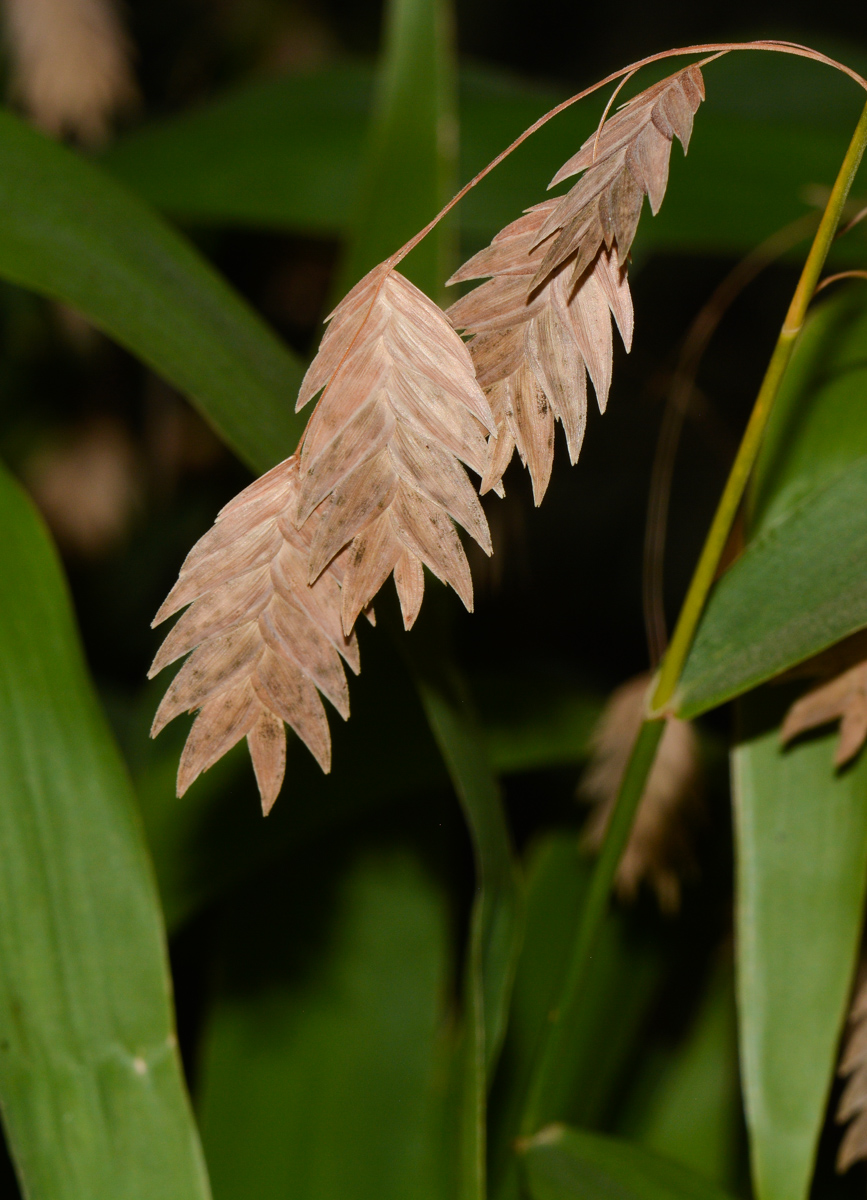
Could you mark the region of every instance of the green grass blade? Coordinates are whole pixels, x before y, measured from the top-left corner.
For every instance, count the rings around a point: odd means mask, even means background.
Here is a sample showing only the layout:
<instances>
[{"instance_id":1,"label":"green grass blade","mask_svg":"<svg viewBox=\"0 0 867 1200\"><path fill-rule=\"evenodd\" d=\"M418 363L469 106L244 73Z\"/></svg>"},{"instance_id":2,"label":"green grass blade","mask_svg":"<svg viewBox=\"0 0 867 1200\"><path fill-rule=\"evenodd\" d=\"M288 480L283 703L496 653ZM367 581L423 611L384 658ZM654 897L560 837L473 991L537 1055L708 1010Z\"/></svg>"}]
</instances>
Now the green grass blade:
<instances>
[{"instance_id":1,"label":"green grass blade","mask_svg":"<svg viewBox=\"0 0 867 1200\"><path fill-rule=\"evenodd\" d=\"M303 421L293 413L293 402L302 371L301 365L260 319L183 238L101 168L38 133L8 113L0 112L0 277L71 305L188 396L229 446L253 469L265 470L294 450Z\"/></svg>"},{"instance_id":2,"label":"green grass blade","mask_svg":"<svg viewBox=\"0 0 867 1200\"><path fill-rule=\"evenodd\" d=\"M344 295L366 272L389 255L433 217L455 190L458 147L457 95L451 7L447 0L393 0L387 5L383 52L356 200L350 220L350 237L335 288L336 296ZM400 268L424 292L437 299L456 255L450 222L439 225Z\"/></svg>"},{"instance_id":3,"label":"green grass blade","mask_svg":"<svg viewBox=\"0 0 867 1200\"><path fill-rule=\"evenodd\" d=\"M517 874L499 786L486 756L484 734L476 719L466 687L454 667L443 661L442 646L437 644L436 655L410 650L412 665L423 707L465 814L474 846L478 874L477 913L473 936L478 938L484 997L485 1058L489 1072L496 1061L504 1034L518 943L522 907Z\"/></svg>"},{"instance_id":4,"label":"green grass blade","mask_svg":"<svg viewBox=\"0 0 867 1200\"><path fill-rule=\"evenodd\" d=\"M840 774L833 768L833 733L782 749L777 728L789 697L765 691L741 701L741 734L732 758L737 860L736 908L737 982L741 1061L756 1200L799 1200L807 1196L858 953L867 875L867 757Z\"/></svg>"},{"instance_id":5,"label":"green grass blade","mask_svg":"<svg viewBox=\"0 0 867 1200\"><path fill-rule=\"evenodd\" d=\"M838 285L837 293L826 293L810 315L786 375L764 439L749 496L749 520L753 537L775 525L800 505L803 498L841 474L858 459L867 457L867 406L863 403L867 387L867 364L863 355L867 336L867 293L861 284Z\"/></svg>"},{"instance_id":6,"label":"green grass blade","mask_svg":"<svg viewBox=\"0 0 867 1200\"><path fill-rule=\"evenodd\" d=\"M126 774L97 703L84 664L61 570L43 527L17 485L3 472L0 482L0 792L0 1100L7 1137L26 1195L33 1200L82 1200L83 1196L124 1200L207 1200L209 1189L185 1089L174 1031L164 936L154 883Z\"/></svg>"},{"instance_id":7,"label":"green grass blade","mask_svg":"<svg viewBox=\"0 0 867 1200\"><path fill-rule=\"evenodd\" d=\"M562 1126L550 1126L530 1141L525 1154L526 1177L531 1200L582 1200L605 1196L620 1200L723 1200L726 1194L678 1164L672 1163L628 1142L569 1129Z\"/></svg>"},{"instance_id":8,"label":"green grass blade","mask_svg":"<svg viewBox=\"0 0 867 1200\"><path fill-rule=\"evenodd\" d=\"M591 865L579 852L577 830L548 834L531 849L526 866L527 889L525 934L517 965L509 1023L491 1102L491 1193L498 1198L512 1195L516 1184L514 1147L536 1054L561 984L565 959L568 955L589 885ZM609 1116L613 1101L623 1083L624 1071L658 990L662 961L653 940L639 940L630 930L622 912L611 910L605 919L581 1001L568 1030L569 1054L564 1056L556 1082L561 1114L572 1123L593 1128Z\"/></svg>"},{"instance_id":9,"label":"green grass blade","mask_svg":"<svg viewBox=\"0 0 867 1200\"><path fill-rule=\"evenodd\" d=\"M867 481L867 411L863 401L867 379L863 350L867 329L867 306L863 289L852 289L823 303L810 318L783 385L758 462L749 505L751 537L744 554L715 586L688 660L679 692L679 712L690 717L743 693L867 624L867 593L859 567L867 542L867 520L864 516Z\"/></svg>"},{"instance_id":10,"label":"green grass blade","mask_svg":"<svg viewBox=\"0 0 867 1200\"><path fill-rule=\"evenodd\" d=\"M212 1004L203 1047L201 1102L203 1139L217 1197L228 1200L440 1200L441 1159L439 1137L442 1076L440 1053L449 963L447 902L440 889L405 850L362 855L335 881L333 844L329 839L317 856L285 860L279 869L244 891L229 912L220 940L221 982Z\"/></svg>"},{"instance_id":11,"label":"green grass blade","mask_svg":"<svg viewBox=\"0 0 867 1200\"><path fill-rule=\"evenodd\" d=\"M834 480L806 497L781 521L756 538L713 590L675 698L676 710L680 716L693 717L750 690L867 625L867 583L863 567L867 551L867 458L862 458Z\"/></svg>"}]
</instances>

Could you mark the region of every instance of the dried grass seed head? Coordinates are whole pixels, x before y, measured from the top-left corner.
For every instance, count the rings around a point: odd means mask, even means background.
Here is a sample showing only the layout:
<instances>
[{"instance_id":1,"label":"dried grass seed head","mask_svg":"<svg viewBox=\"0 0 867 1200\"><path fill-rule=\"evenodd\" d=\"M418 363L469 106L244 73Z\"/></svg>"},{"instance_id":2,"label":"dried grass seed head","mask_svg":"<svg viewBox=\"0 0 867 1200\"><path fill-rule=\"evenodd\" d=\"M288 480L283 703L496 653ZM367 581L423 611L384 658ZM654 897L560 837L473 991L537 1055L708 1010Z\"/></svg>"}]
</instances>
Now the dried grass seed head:
<instances>
[{"instance_id":1,"label":"dried grass seed head","mask_svg":"<svg viewBox=\"0 0 867 1200\"><path fill-rule=\"evenodd\" d=\"M810 691L791 706L781 727L780 739L785 745L801 734L840 720L840 735L834 758L835 766L840 767L852 760L858 753L867 739L867 661L863 661Z\"/></svg>"},{"instance_id":2,"label":"dried grass seed head","mask_svg":"<svg viewBox=\"0 0 867 1200\"><path fill-rule=\"evenodd\" d=\"M489 280L454 303L446 312L455 327L472 335L467 344L475 365L478 382L486 391L497 426L496 437L490 440L481 491L501 490L503 474L516 449L530 472L537 506L545 494L553 465L555 419L563 425L571 463L578 461L586 424L588 372L594 386L600 411L605 409L612 376L613 344L611 321L613 315L627 349L632 344L633 310L625 271L606 250L600 253L577 286L570 282L568 268L559 269L535 291L528 292L544 250L535 244L541 227L559 201L552 200L536 206L498 234L490 246L472 258L449 280L449 284L491 275Z\"/></svg>"},{"instance_id":3,"label":"dried grass seed head","mask_svg":"<svg viewBox=\"0 0 867 1200\"><path fill-rule=\"evenodd\" d=\"M634 821L629 839L618 868L615 885L620 898L632 900L645 880L654 888L662 911L673 912L679 908L682 875L693 869L692 836L700 795L700 757L697 737L691 723L675 718L669 718ZM645 673L620 686L611 696L593 733L591 759L578 790L581 797L594 806L584 836L585 846L595 851L600 850L633 747L645 716L645 701L651 678Z\"/></svg>"},{"instance_id":4,"label":"dried grass seed head","mask_svg":"<svg viewBox=\"0 0 867 1200\"><path fill-rule=\"evenodd\" d=\"M497 436L491 442L481 491L502 489L502 476L516 448L530 472L537 505L545 493L552 469L555 419L562 421L572 464L578 459L586 423L586 375L592 380L601 412L605 410L611 380L613 352L611 317L616 321L627 350L631 347L633 312L626 275L627 258L646 194L655 213L664 195L673 136L688 146L694 114L705 94L700 69L693 65L646 90L622 107L559 171L551 186L582 171L582 177L567 195L537 205L499 233L488 248L471 258L448 282L491 277L448 309L453 326L472 336L468 342L480 384L485 387L497 424Z\"/></svg>"},{"instance_id":5,"label":"dried grass seed head","mask_svg":"<svg viewBox=\"0 0 867 1200\"><path fill-rule=\"evenodd\" d=\"M318 518L311 542L308 577L311 583L346 546L342 620L346 632L390 575L394 576L406 628L414 623L423 598L423 565L454 589L470 611L473 603L471 574L454 522L460 524L489 555L491 538L481 505L462 463L482 475L486 454L486 435L495 429L489 403L476 380L469 351L436 305L385 262L363 279L330 315L327 332L302 384L297 406L299 410L321 391L320 399L305 431L299 463L300 490L296 521L303 530L315 510Z\"/></svg>"},{"instance_id":6,"label":"dried grass seed head","mask_svg":"<svg viewBox=\"0 0 867 1200\"><path fill-rule=\"evenodd\" d=\"M163 643L148 674L152 676L184 655L190 655L170 686L154 718L152 737L179 713L198 711L180 761L177 794L182 795L194 780L246 735L265 813L269 812L282 784L285 768L285 723L292 727L327 773L330 768L330 733L320 693L347 719L350 701L341 658L357 673L360 667L356 638L344 635L341 620L341 563L335 563L308 584L308 562L318 523L315 517L299 532L294 523L300 489L297 458L293 456L256 481L221 510L213 527L193 547L182 566L179 579L155 617L154 625L187 608Z\"/></svg>"},{"instance_id":7,"label":"dried grass seed head","mask_svg":"<svg viewBox=\"0 0 867 1200\"><path fill-rule=\"evenodd\" d=\"M839 1102L836 1114L837 1124L848 1124L839 1148L836 1166L838 1172L844 1173L856 1162L867 1158L867 967L862 959L854 997L849 1016L849 1024L837 1073L847 1081Z\"/></svg>"}]
</instances>

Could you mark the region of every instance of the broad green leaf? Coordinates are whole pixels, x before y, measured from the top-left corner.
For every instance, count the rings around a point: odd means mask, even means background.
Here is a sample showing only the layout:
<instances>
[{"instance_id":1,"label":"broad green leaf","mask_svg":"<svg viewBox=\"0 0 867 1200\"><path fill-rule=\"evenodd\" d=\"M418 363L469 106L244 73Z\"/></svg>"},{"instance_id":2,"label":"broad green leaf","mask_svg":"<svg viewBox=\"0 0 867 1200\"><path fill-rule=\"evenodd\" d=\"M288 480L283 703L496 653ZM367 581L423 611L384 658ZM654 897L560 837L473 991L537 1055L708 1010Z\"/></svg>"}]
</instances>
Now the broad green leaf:
<instances>
[{"instance_id":1,"label":"broad green leaf","mask_svg":"<svg viewBox=\"0 0 867 1200\"><path fill-rule=\"evenodd\" d=\"M677 714L691 718L747 691L867 625L867 465L865 456L801 499L790 511L750 542L742 556L715 585L685 667L675 700Z\"/></svg>"},{"instance_id":2,"label":"broad green leaf","mask_svg":"<svg viewBox=\"0 0 867 1200\"><path fill-rule=\"evenodd\" d=\"M581 1132L559 1125L548 1127L530 1141L524 1159L530 1200L587 1200L598 1197L614 1200L723 1200L725 1193L678 1165L625 1141Z\"/></svg>"},{"instance_id":3,"label":"broad green leaf","mask_svg":"<svg viewBox=\"0 0 867 1200\"><path fill-rule=\"evenodd\" d=\"M580 854L578 832L570 830L545 835L532 849L527 866L526 928L515 979L509 1023L491 1101L491 1158L492 1194L499 1200L516 1195L516 1162L513 1149L538 1046L561 983L563 965L573 940L590 878L590 863ZM659 984L661 961L654 942L635 938L622 913L612 910L605 919L580 1009L569 1035L570 1052L561 1065L555 1102L560 1114L570 1121L592 1127L606 1119Z\"/></svg>"},{"instance_id":4,"label":"broad green leaf","mask_svg":"<svg viewBox=\"0 0 867 1200\"><path fill-rule=\"evenodd\" d=\"M720 1186L731 1187L737 1182L741 1136L741 1104L738 1071L733 965L729 956L712 972L707 990L683 1039L672 1048L654 1047L635 1083L618 1131L651 1151L678 1162Z\"/></svg>"},{"instance_id":5,"label":"broad green leaf","mask_svg":"<svg viewBox=\"0 0 867 1200\"><path fill-rule=\"evenodd\" d=\"M60 566L43 528L24 496L6 473L0 473L0 790L0 1096L6 1135L26 1196L34 1200L80 1200L83 1196L126 1200L207 1200L209 1189L181 1070L170 1000L171 988L159 905L129 783L88 679Z\"/></svg>"},{"instance_id":6,"label":"broad green leaf","mask_svg":"<svg viewBox=\"0 0 867 1200\"><path fill-rule=\"evenodd\" d=\"M858 954L867 877L867 758L863 757L850 769L837 773L833 766L833 732L782 749L777 727L789 697L765 690L741 701L741 731L732 758L737 864L736 903L737 985L741 1066L751 1147L753 1181L757 1200L799 1200L807 1196Z\"/></svg>"},{"instance_id":7,"label":"broad green leaf","mask_svg":"<svg viewBox=\"0 0 867 1200\"><path fill-rule=\"evenodd\" d=\"M292 410L302 367L261 320L182 237L171 229L143 202L96 165L38 133L8 113L0 112L0 147L4 168L0 182L0 277L71 305L192 399L227 444L250 466L263 471L293 451L303 423Z\"/></svg>"},{"instance_id":8,"label":"broad green leaf","mask_svg":"<svg viewBox=\"0 0 867 1200\"><path fill-rule=\"evenodd\" d=\"M313 860L290 859L250 888L227 911L228 926L221 936L222 980L212 1003L202 1051L201 1116L204 1142L216 1196L223 1200L433 1200L439 1196L440 1144L442 1006L449 977L448 914L445 897L407 852L362 855L334 886L328 868L329 842Z\"/></svg>"},{"instance_id":9,"label":"broad green leaf","mask_svg":"<svg viewBox=\"0 0 867 1200\"><path fill-rule=\"evenodd\" d=\"M152 123L117 140L101 159L115 175L155 206L181 221L297 229L302 232L331 234L347 229L354 209L360 163L372 99L374 72L369 63L347 63L248 83L215 100L171 118Z\"/></svg>"}]
</instances>

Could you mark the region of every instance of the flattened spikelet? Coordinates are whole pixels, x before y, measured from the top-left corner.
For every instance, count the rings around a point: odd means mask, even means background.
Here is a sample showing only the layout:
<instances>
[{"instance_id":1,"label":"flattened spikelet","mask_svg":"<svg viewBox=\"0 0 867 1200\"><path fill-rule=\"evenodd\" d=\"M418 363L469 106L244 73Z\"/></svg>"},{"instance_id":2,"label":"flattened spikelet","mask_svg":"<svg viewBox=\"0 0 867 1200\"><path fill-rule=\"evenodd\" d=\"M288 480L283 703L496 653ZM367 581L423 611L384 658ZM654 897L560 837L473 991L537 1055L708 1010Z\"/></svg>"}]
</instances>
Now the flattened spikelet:
<instances>
[{"instance_id":1,"label":"flattened spikelet","mask_svg":"<svg viewBox=\"0 0 867 1200\"><path fill-rule=\"evenodd\" d=\"M611 317L616 321L627 350L631 347L633 311L626 275L627 258L646 194L655 214L664 196L673 136L688 146L694 114L704 95L701 71L693 65L641 93L622 108L560 169L551 186L581 171L583 176L567 195L537 205L499 233L490 245L471 259L448 281L452 283L487 277L491 278L450 307L447 314L456 328L472 335L468 343L480 385L486 389L497 426L497 438L491 439L481 491L501 490L501 478L516 448L530 472L537 505L547 489L553 460L554 419L562 423L572 464L578 459L586 423L586 375L591 377L600 411L605 411L611 380L613 349Z\"/></svg>"},{"instance_id":2,"label":"flattened spikelet","mask_svg":"<svg viewBox=\"0 0 867 1200\"><path fill-rule=\"evenodd\" d=\"M839 720L840 724L840 735L833 762L839 767L852 760L859 751L867 738L867 661L858 664L812 690L790 707L783 724L780 736L784 744L805 732Z\"/></svg>"},{"instance_id":3,"label":"flattened spikelet","mask_svg":"<svg viewBox=\"0 0 867 1200\"><path fill-rule=\"evenodd\" d=\"M615 250L620 264L625 263L639 220L643 197L647 196L653 213L657 214L666 190L672 141L676 135L687 152L695 113L705 95L700 67L692 65L649 88L625 104L607 121L600 133L587 139L578 152L556 173L551 186L582 172L582 177L562 199L538 233L539 243L557 234L541 261L535 280L536 285L573 256L572 277L577 283L603 245L610 251Z\"/></svg>"},{"instance_id":4,"label":"flattened spikelet","mask_svg":"<svg viewBox=\"0 0 867 1200\"><path fill-rule=\"evenodd\" d=\"M847 1081L837 1109L836 1120L840 1125L849 1123L840 1145L836 1164L838 1172L843 1173L856 1162L867 1158L867 973L863 961L849 1019L849 1030L845 1041L838 1072Z\"/></svg>"},{"instance_id":5,"label":"flattened spikelet","mask_svg":"<svg viewBox=\"0 0 867 1200\"><path fill-rule=\"evenodd\" d=\"M462 463L483 474L486 455L485 435L495 428L490 406L476 380L469 352L436 305L385 263L365 277L332 313L321 347L301 386L298 408L323 391L305 432L299 463L300 494L295 522L304 530L315 510L318 525L312 535L308 577L311 583L346 546L342 607L343 628L347 632L390 574L394 574L406 628L412 626L422 601L423 565L455 589L468 609L472 609L472 585L468 564L453 521L462 526L489 555L491 547L486 518Z\"/></svg>"},{"instance_id":6,"label":"flattened spikelet","mask_svg":"<svg viewBox=\"0 0 867 1200\"><path fill-rule=\"evenodd\" d=\"M281 788L285 767L285 723L292 727L327 773L330 768L330 734L320 692L347 718L349 714L349 696L341 657L357 673L360 667L355 636L345 637L341 622L341 564L334 564L311 585L307 581L309 555L319 518L313 517L301 532L294 525L299 493L298 460L293 456L252 484L220 512L212 529L193 547L182 566L179 579L155 618L155 625L186 607L156 656L149 676L186 654L191 654L169 688L154 718L152 737L179 713L198 711L180 762L177 794L182 795L194 780L246 735L266 815Z\"/></svg>"}]
</instances>

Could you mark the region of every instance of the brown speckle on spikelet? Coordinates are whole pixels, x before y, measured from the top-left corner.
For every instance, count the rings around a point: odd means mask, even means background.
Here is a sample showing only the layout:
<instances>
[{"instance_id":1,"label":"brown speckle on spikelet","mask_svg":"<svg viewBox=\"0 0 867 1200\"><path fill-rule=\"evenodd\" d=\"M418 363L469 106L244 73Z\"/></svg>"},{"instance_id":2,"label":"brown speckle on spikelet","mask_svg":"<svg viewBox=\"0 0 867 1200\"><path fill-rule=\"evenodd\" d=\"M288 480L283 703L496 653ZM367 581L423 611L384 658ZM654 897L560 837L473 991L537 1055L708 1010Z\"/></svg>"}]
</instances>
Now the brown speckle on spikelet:
<instances>
[{"instance_id":1,"label":"brown speckle on spikelet","mask_svg":"<svg viewBox=\"0 0 867 1200\"><path fill-rule=\"evenodd\" d=\"M344 547L351 546L345 558L342 609L343 630L350 631L358 615L393 572L406 628L415 621L423 595L423 564L456 591L468 609L472 609L472 585L468 564L453 521L463 526L489 555L491 548L488 527L476 493L461 463L482 474L486 455L485 435L495 429L490 407L475 378L470 353L435 304L397 272L382 264L357 284L331 315L329 326L300 390L298 409L322 391L304 436L299 465L300 493L296 521L303 530L316 510L316 529L312 536L308 577L313 582Z\"/></svg>"},{"instance_id":2,"label":"brown speckle on spikelet","mask_svg":"<svg viewBox=\"0 0 867 1200\"><path fill-rule=\"evenodd\" d=\"M698 802L699 780L699 756L696 736L690 723L669 717L616 877L617 892L624 900L634 898L643 880L651 883L663 911L676 911L679 906L681 875L693 865L689 833ZM630 755L645 715L644 703L651 676L641 675L621 686L612 695L594 731L591 760L580 786L581 797L594 805L585 834L585 845L597 851L601 846Z\"/></svg>"},{"instance_id":3,"label":"brown speckle on spikelet","mask_svg":"<svg viewBox=\"0 0 867 1200\"><path fill-rule=\"evenodd\" d=\"M341 563L335 563L311 584L307 582L309 554L318 524L318 514L299 532L294 523L299 494L298 463L294 455L252 484L220 512L214 525L189 552L176 584L155 618L154 625L187 607L161 646L150 671L152 676L183 655L190 655L170 686L154 718L152 737L179 713L199 710L183 752L178 775L178 795L182 795L194 780L246 735L266 815L281 788L285 766L285 723L291 726L312 752L324 771L330 770L330 733L320 693L347 719L350 700L341 658L357 673L360 664L356 639L344 635L341 623Z\"/></svg>"},{"instance_id":4,"label":"brown speckle on spikelet","mask_svg":"<svg viewBox=\"0 0 867 1200\"><path fill-rule=\"evenodd\" d=\"M3 0L7 38L12 58L12 92L37 124L53 135L73 134L89 144L104 140L114 115L134 103L137 93L132 74L129 43L113 0Z\"/></svg>"},{"instance_id":5,"label":"brown speckle on spikelet","mask_svg":"<svg viewBox=\"0 0 867 1200\"><path fill-rule=\"evenodd\" d=\"M789 709L781 729L781 740L785 744L801 734L838 720L840 721L840 735L834 758L835 765L841 767L853 759L867 739L867 661L863 661L810 691Z\"/></svg>"},{"instance_id":6,"label":"brown speckle on spikelet","mask_svg":"<svg viewBox=\"0 0 867 1200\"><path fill-rule=\"evenodd\" d=\"M856 1162L867 1158L867 972L863 960L849 1018L849 1027L838 1071L841 1077L848 1078L837 1109L836 1119L839 1124L849 1123L840 1145L836 1164L838 1172L843 1173Z\"/></svg>"},{"instance_id":7,"label":"brown speckle on spikelet","mask_svg":"<svg viewBox=\"0 0 867 1200\"><path fill-rule=\"evenodd\" d=\"M600 411L604 412L611 382L613 349L611 315L615 319L627 350L631 347L633 313L626 275L627 258L646 194L655 214L665 192L672 139L676 135L687 149L694 115L704 94L701 70L693 65L640 94L621 108L555 176L552 186L581 171L583 176L567 195L537 205L499 233L489 247L474 256L448 282L491 277L447 310L454 327L472 335L468 344L480 383L486 390L497 425L497 437L491 439L482 490L501 489L502 476L516 448L530 472L537 505L547 489L553 461L554 419L562 421L571 462L578 460L586 422L586 374L592 379Z\"/></svg>"}]
</instances>

